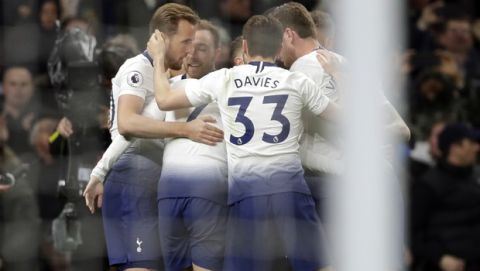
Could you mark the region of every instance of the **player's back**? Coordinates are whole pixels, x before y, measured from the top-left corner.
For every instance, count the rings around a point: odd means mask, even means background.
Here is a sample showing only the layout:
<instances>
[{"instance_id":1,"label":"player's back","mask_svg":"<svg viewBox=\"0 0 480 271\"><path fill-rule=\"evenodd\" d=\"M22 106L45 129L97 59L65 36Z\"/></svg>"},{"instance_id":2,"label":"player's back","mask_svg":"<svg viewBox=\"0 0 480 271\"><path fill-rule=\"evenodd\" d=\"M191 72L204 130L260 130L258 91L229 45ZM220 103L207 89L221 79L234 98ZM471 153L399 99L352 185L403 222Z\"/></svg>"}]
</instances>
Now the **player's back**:
<instances>
[{"instance_id":1,"label":"player's back","mask_svg":"<svg viewBox=\"0 0 480 271\"><path fill-rule=\"evenodd\" d=\"M315 85L312 80L308 79L305 75L288 71L266 62L252 62L248 64L218 71L223 82L213 78L217 83L216 97L220 108L227 144L230 186L237 186L230 190L229 201L233 202L247 196L251 196L293 191L310 194L303 180L303 171L298 154L299 144L299 138L303 130L301 111L306 106L317 114L323 112L329 101Z\"/></svg>"}]
</instances>

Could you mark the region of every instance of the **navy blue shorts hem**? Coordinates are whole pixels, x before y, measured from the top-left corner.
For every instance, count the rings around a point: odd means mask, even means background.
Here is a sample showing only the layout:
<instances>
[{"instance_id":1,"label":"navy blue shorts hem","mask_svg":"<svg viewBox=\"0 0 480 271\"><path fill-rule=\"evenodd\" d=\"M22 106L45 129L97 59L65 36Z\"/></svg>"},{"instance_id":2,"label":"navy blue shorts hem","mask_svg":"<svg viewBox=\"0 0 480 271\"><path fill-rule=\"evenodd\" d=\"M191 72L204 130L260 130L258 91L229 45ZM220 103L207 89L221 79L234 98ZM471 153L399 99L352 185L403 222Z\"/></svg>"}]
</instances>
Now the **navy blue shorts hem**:
<instances>
[{"instance_id":1,"label":"navy blue shorts hem","mask_svg":"<svg viewBox=\"0 0 480 271\"><path fill-rule=\"evenodd\" d=\"M161 262L159 261L134 261L132 262L127 262L115 264L114 264L110 266L117 267L117 268L118 271L123 271L129 268L138 268L153 269L158 270L161 266Z\"/></svg>"}]
</instances>

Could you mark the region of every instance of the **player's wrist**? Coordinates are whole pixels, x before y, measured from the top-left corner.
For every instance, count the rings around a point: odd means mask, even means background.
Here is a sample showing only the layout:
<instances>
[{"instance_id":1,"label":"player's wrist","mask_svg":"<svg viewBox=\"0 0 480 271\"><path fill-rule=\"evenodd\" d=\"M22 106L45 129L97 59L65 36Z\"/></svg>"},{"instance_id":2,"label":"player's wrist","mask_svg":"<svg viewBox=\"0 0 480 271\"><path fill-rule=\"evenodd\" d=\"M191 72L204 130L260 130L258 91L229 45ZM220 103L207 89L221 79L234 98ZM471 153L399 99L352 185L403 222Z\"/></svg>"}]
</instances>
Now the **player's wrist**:
<instances>
[{"instance_id":1,"label":"player's wrist","mask_svg":"<svg viewBox=\"0 0 480 271\"><path fill-rule=\"evenodd\" d=\"M190 128L190 122L185 122L187 123L177 123L178 126L176 130L176 137L185 138L190 138L190 133L191 135Z\"/></svg>"},{"instance_id":2,"label":"player's wrist","mask_svg":"<svg viewBox=\"0 0 480 271\"><path fill-rule=\"evenodd\" d=\"M164 57L162 56L154 56L153 59L153 65L155 68L159 68L163 71L165 70L164 65Z\"/></svg>"}]
</instances>

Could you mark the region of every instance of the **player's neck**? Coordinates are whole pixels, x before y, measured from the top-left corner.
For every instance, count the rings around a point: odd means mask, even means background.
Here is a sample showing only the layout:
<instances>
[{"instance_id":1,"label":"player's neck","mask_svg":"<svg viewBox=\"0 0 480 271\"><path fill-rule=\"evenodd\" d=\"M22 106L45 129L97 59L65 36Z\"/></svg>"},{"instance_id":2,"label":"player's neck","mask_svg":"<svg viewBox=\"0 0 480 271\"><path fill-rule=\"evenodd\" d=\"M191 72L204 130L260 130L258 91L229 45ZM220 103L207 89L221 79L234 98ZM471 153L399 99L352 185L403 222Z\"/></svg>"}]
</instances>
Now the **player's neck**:
<instances>
[{"instance_id":1,"label":"player's neck","mask_svg":"<svg viewBox=\"0 0 480 271\"><path fill-rule=\"evenodd\" d=\"M312 38L306 38L304 39L299 39L296 45L295 44L296 52L296 57L299 58L305 55L310 53L315 50L319 48L320 44L319 43L316 39Z\"/></svg>"},{"instance_id":2,"label":"player's neck","mask_svg":"<svg viewBox=\"0 0 480 271\"><path fill-rule=\"evenodd\" d=\"M274 59L270 57L255 56L251 57L250 56L246 58L247 62L247 63L252 62L267 62L274 63Z\"/></svg>"}]
</instances>

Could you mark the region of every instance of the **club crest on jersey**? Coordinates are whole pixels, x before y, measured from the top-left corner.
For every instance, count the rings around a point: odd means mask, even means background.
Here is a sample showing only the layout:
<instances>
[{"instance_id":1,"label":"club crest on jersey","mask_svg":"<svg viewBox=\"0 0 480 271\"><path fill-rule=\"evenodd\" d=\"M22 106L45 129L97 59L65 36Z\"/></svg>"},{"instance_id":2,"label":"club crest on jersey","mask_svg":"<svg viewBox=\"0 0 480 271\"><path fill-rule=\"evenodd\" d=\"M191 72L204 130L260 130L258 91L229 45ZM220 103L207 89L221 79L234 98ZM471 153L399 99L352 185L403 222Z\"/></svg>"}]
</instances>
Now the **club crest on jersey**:
<instances>
[{"instance_id":1,"label":"club crest on jersey","mask_svg":"<svg viewBox=\"0 0 480 271\"><path fill-rule=\"evenodd\" d=\"M142 85L143 81L143 77L141 73L137 71L133 71L129 73L127 77L127 82L130 86L134 87L138 87Z\"/></svg>"},{"instance_id":2,"label":"club crest on jersey","mask_svg":"<svg viewBox=\"0 0 480 271\"><path fill-rule=\"evenodd\" d=\"M136 244L137 242L137 253L141 253L142 252L142 248L141 246L143 242L144 241L141 241L137 236Z\"/></svg>"}]
</instances>

